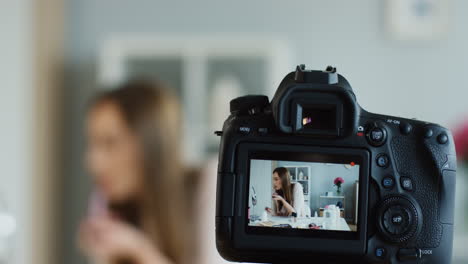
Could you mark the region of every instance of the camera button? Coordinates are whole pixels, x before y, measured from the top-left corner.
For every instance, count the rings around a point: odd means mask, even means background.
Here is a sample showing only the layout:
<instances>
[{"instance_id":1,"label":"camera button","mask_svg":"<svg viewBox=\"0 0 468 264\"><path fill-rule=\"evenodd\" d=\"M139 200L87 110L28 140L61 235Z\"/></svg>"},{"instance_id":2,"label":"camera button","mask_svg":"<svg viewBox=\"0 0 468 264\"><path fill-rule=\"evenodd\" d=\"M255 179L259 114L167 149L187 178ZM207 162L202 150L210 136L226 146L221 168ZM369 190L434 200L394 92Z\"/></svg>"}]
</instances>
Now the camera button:
<instances>
[{"instance_id":1,"label":"camera button","mask_svg":"<svg viewBox=\"0 0 468 264\"><path fill-rule=\"evenodd\" d=\"M245 134L249 134L251 130L251 128L249 127L242 126L240 127L239 127L238 131L240 132L238 133Z\"/></svg>"},{"instance_id":2,"label":"camera button","mask_svg":"<svg viewBox=\"0 0 468 264\"><path fill-rule=\"evenodd\" d=\"M391 220L393 225L394 225L398 226L402 224L403 220L403 216L400 214L397 214L393 215Z\"/></svg>"},{"instance_id":3,"label":"camera button","mask_svg":"<svg viewBox=\"0 0 468 264\"><path fill-rule=\"evenodd\" d=\"M410 178L405 177L401 177L401 180L400 178L402 188L407 191L411 191L413 190L413 186L412 181Z\"/></svg>"},{"instance_id":4,"label":"camera button","mask_svg":"<svg viewBox=\"0 0 468 264\"><path fill-rule=\"evenodd\" d=\"M386 257L386 249L381 247L377 248L375 250L375 255L377 258L381 258L382 259Z\"/></svg>"},{"instance_id":5,"label":"camera button","mask_svg":"<svg viewBox=\"0 0 468 264\"><path fill-rule=\"evenodd\" d=\"M389 189L393 188L394 184L394 179L391 177L386 177L382 180L382 184L384 188Z\"/></svg>"},{"instance_id":6,"label":"camera button","mask_svg":"<svg viewBox=\"0 0 468 264\"><path fill-rule=\"evenodd\" d=\"M444 144L448 142L448 138L447 134L443 133L439 135L438 134L437 140L439 144Z\"/></svg>"},{"instance_id":7,"label":"camera button","mask_svg":"<svg viewBox=\"0 0 468 264\"><path fill-rule=\"evenodd\" d=\"M426 128L424 131L424 137L427 138L428 138L432 137L433 133L433 130L430 128Z\"/></svg>"},{"instance_id":8,"label":"camera button","mask_svg":"<svg viewBox=\"0 0 468 264\"><path fill-rule=\"evenodd\" d=\"M393 235L400 235L405 233L408 229L410 225L411 218L410 214L406 209L401 206L396 205L389 208L384 214L384 226L387 232Z\"/></svg>"},{"instance_id":9,"label":"camera button","mask_svg":"<svg viewBox=\"0 0 468 264\"><path fill-rule=\"evenodd\" d=\"M373 128L370 132L370 138L373 142L377 142L378 143L383 141L384 139L384 133L382 129L380 128Z\"/></svg>"},{"instance_id":10,"label":"camera button","mask_svg":"<svg viewBox=\"0 0 468 264\"><path fill-rule=\"evenodd\" d=\"M383 238L393 243L402 243L417 235L419 228L422 223L416 206L408 199L402 196L394 196L386 199L378 205L377 214L377 220L378 218L377 226Z\"/></svg>"},{"instance_id":11,"label":"camera button","mask_svg":"<svg viewBox=\"0 0 468 264\"><path fill-rule=\"evenodd\" d=\"M386 139L386 134L387 136L386 130L380 127L374 126L369 131L367 135L367 138L370 144L374 146L380 146L384 144Z\"/></svg>"},{"instance_id":12,"label":"camera button","mask_svg":"<svg viewBox=\"0 0 468 264\"><path fill-rule=\"evenodd\" d=\"M412 125L406 122L402 122L400 125L400 132L405 135L407 135L411 133L412 129Z\"/></svg>"},{"instance_id":13,"label":"camera button","mask_svg":"<svg viewBox=\"0 0 468 264\"><path fill-rule=\"evenodd\" d=\"M389 159L387 155L385 154L381 154L377 156L376 161L377 165L382 168L384 168L388 167L389 163Z\"/></svg>"},{"instance_id":14,"label":"camera button","mask_svg":"<svg viewBox=\"0 0 468 264\"><path fill-rule=\"evenodd\" d=\"M410 249L400 248L397 254L398 260L403 261L407 261L420 259L422 255L422 254L420 249Z\"/></svg>"}]
</instances>

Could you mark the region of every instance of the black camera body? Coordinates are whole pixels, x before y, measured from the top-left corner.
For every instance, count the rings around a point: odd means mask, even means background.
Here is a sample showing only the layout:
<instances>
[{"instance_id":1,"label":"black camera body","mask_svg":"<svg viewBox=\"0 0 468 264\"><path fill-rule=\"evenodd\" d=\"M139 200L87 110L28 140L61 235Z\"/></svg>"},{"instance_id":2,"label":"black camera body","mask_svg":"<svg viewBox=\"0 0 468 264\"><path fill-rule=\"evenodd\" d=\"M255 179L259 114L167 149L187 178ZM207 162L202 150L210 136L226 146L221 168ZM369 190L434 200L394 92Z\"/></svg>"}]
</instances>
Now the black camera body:
<instances>
[{"instance_id":1,"label":"black camera body","mask_svg":"<svg viewBox=\"0 0 468 264\"><path fill-rule=\"evenodd\" d=\"M281 263L451 263L452 254L456 168L456 157L453 139L450 130L435 124L417 120L370 113L359 107L351 87L345 78L337 73L335 68L329 67L324 71L309 71L301 64L284 78L271 101L266 96L255 95L236 98L230 102L231 114L224 123L222 131L216 132L221 138L219 154L216 215L216 242L219 253L227 260L242 262ZM354 232L254 226L249 214L249 185L252 162L259 159L266 160L311 161L359 164L354 210L356 220L351 225ZM311 179L319 179L322 175L314 175Z\"/></svg>"}]
</instances>

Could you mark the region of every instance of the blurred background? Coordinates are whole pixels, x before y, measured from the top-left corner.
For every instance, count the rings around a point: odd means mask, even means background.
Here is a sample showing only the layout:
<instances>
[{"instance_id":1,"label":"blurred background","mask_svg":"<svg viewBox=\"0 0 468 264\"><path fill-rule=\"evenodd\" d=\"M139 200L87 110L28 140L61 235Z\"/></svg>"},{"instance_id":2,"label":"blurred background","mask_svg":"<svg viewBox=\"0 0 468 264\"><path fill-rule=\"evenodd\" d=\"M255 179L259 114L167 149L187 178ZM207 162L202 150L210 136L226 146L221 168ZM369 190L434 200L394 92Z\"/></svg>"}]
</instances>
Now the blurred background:
<instances>
[{"instance_id":1,"label":"blurred background","mask_svg":"<svg viewBox=\"0 0 468 264\"><path fill-rule=\"evenodd\" d=\"M204 0L199 1L115 0L0 0L0 92L0 147L1 182L0 187L0 263L62 263L77 264L86 262L76 248L75 238L77 226L86 209L91 183L83 168L83 124L87 101L100 89L105 89L133 77L158 78L171 85L183 103L185 113L184 144L186 161L201 166L217 155L218 139L212 132L220 128L228 112L228 103L231 98L248 93L264 93L271 97L283 76L298 64L305 63L308 68L322 69L331 64L350 81L362 107L373 112L420 119L438 123L458 131L468 122L468 90L464 80L468 69L468 0L433 0L283 1L226 1ZM460 157L457 183L456 226L454 248L454 263L468 263L468 193L468 162ZM459 132L460 138L468 137L468 133Z\"/></svg>"}]
</instances>

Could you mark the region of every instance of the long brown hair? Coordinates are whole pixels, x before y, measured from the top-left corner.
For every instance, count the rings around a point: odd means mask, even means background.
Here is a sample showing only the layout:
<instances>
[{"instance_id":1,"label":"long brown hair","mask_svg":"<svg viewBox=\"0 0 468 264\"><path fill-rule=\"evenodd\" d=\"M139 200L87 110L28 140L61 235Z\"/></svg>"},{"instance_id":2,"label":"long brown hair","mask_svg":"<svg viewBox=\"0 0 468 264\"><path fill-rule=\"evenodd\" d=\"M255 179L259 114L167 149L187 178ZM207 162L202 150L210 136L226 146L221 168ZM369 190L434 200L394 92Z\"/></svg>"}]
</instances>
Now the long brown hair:
<instances>
[{"instance_id":1,"label":"long brown hair","mask_svg":"<svg viewBox=\"0 0 468 264\"><path fill-rule=\"evenodd\" d=\"M278 167L273 170L273 174L276 172L281 180L282 186L282 190L277 193L282 196L289 204L292 204L292 187L289 170L287 168L283 167ZM282 210L283 204L279 203L279 207L278 210Z\"/></svg>"},{"instance_id":2,"label":"long brown hair","mask_svg":"<svg viewBox=\"0 0 468 264\"><path fill-rule=\"evenodd\" d=\"M111 210L143 230L165 255L176 263L182 263L192 247L190 240L192 236L186 222L182 222L188 210L185 188L186 184L185 173L181 160L180 146L181 138L181 108L177 100L161 83L144 81L131 81L116 89L107 91L99 95L93 102L91 107L107 102L115 103L128 126L135 134L142 147L143 182L142 191L134 201L111 205Z\"/></svg>"}]
</instances>

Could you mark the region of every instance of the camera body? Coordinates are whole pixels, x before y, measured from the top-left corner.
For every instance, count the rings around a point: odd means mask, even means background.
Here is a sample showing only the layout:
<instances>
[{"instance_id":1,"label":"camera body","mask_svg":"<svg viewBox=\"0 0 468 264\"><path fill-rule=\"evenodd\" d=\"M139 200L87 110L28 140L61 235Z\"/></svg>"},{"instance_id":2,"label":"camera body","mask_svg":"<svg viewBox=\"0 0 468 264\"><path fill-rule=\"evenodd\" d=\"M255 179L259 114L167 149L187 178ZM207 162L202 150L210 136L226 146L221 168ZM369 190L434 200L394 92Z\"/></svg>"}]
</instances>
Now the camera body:
<instances>
[{"instance_id":1,"label":"camera body","mask_svg":"<svg viewBox=\"0 0 468 264\"><path fill-rule=\"evenodd\" d=\"M258 95L240 97L230 101L231 114L224 123L222 131L216 132L221 137L217 183L216 228L216 242L219 253L227 260L242 262L287 263L311 263L315 261L326 263L451 263L452 254L456 168L456 157L453 139L450 131L439 125L417 120L370 113L359 107L351 87L345 78L337 73L335 68L329 67L324 71L310 71L301 65L283 79L270 103L266 96ZM295 226L296 212L287 218L271 216L291 224L265 227L266 223L250 216L249 195L250 186L259 173L252 168L261 162L280 165L282 161L296 162L300 161L311 166L343 169L342 163L349 170L351 164L355 173L354 193L348 192L336 198L351 197L352 210L348 207L342 210L353 216L354 220L345 220L338 217L338 221L347 222L342 230L330 228L313 229L298 225L294 228L283 228ZM304 193L305 201L335 198L312 194L319 181L328 174L307 175L310 191ZM329 221L322 217L314 216L310 213L300 220L306 223ZM261 187L270 188L271 171L266 171L263 178L265 183ZM298 175L289 176L299 181ZM320 193L328 190L321 188Z\"/></svg>"}]
</instances>

